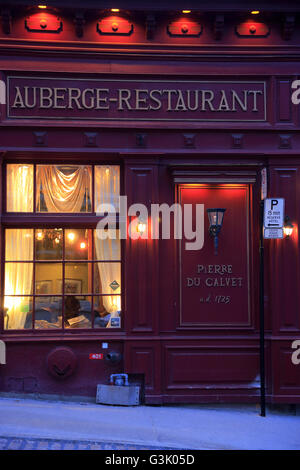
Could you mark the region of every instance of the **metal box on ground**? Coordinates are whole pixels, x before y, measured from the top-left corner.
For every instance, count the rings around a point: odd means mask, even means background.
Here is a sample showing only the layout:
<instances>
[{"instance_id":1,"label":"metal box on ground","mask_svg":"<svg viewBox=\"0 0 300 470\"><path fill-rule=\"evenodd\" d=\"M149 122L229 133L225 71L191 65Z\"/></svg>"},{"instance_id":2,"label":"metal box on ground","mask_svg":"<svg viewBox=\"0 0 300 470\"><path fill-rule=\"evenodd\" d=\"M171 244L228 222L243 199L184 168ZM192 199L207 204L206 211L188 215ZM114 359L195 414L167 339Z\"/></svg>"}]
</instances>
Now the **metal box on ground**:
<instances>
[{"instance_id":1,"label":"metal box on ground","mask_svg":"<svg viewBox=\"0 0 300 470\"><path fill-rule=\"evenodd\" d=\"M140 386L136 385L129 385L128 380L127 374L113 374L110 381L110 385L106 385L98 384L97 387L96 403L101 404L112 405L135 406L140 404L141 400ZM123 376L126 380L121 380Z\"/></svg>"}]
</instances>

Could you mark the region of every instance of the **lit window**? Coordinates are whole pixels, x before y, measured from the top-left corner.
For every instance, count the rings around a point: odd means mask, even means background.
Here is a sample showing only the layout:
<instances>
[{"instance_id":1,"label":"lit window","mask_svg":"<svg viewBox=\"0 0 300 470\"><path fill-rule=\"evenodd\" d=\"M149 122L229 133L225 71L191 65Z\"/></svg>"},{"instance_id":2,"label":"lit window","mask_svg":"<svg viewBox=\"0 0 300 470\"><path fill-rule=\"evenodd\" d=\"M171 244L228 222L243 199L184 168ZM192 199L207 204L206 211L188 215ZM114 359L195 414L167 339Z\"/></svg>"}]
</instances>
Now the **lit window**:
<instances>
[{"instance_id":1,"label":"lit window","mask_svg":"<svg viewBox=\"0 0 300 470\"><path fill-rule=\"evenodd\" d=\"M55 329L64 327L65 329L82 328L121 327L121 275L120 242L117 229L117 238L103 240L97 236L97 230L72 228L67 229L57 228L41 229L7 229L5 233L5 284L4 288L5 328L10 329Z\"/></svg>"},{"instance_id":2,"label":"lit window","mask_svg":"<svg viewBox=\"0 0 300 470\"><path fill-rule=\"evenodd\" d=\"M119 212L120 176L119 166L113 165L42 165L8 164L6 168L7 212L32 213L36 222L32 228L6 228L5 233L4 300L4 328L12 330L32 329L67 330L71 329L116 328L121 327L121 255L119 230L112 231L118 238L100 236L96 226L99 219L96 217L97 207L102 204L110 204L114 213ZM61 216L53 214L80 214L80 220L76 217L69 227L60 227ZM94 220L94 228L85 227L84 219L89 214L89 221ZM52 226L57 219L57 229ZM51 226L47 225L50 216Z\"/></svg>"},{"instance_id":3,"label":"lit window","mask_svg":"<svg viewBox=\"0 0 300 470\"><path fill-rule=\"evenodd\" d=\"M7 164L7 212L66 213L86 213L97 212L97 208L102 204L112 204L115 212L119 212L120 176L119 166L113 165L99 165L95 166L75 165L37 165ZM92 189L93 177L94 179L94 196ZM35 210L33 206L34 197L36 202ZM35 188L34 185L34 173L35 175Z\"/></svg>"}]
</instances>

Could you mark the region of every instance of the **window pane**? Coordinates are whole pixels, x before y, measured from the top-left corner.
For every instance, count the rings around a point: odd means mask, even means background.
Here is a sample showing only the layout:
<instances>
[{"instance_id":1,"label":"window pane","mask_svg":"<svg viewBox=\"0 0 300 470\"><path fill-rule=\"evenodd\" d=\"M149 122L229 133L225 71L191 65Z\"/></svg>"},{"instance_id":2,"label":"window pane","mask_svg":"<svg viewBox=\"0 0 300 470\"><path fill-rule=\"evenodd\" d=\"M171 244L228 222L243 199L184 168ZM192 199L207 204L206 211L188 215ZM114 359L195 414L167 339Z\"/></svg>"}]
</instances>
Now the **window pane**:
<instances>
[{"instance_id":1,"label":"window pane","mask_svg":"<svg viewBox=\"0 0 300 470\"><path fill-rule=\"evenodd\" d=\"M105 165L95 166L95 171L94 175L95 183L95 213L99 205L106 204L110 204L115 208L115 212L119 212L119 206L120 184L120 170L119 166Z\"/></svg>"},{"instance_id":2,"label":"window pane","mask_svg":"<svg viewBox=\"0 0 300 470\"><path fill-rule=\"evenodd\" d=\"M29 261L33 260L33 229L7 229L5 232L5 257L6 261Z\"/></svg>"},{"instance_id":3,"label":"window pane","mask_svg":"<svg viewBox=\"0 0 300 470\"><path fill-rule=\"evenodd\" d=\"M66 263L65 268L65 294L71 294L78 295L84 293L92 293L92 268L93 264L89 263Z\"/></svg>"},{"instance_id":4,"label":"window pane","mask_svg":"<svg viewBox=\"0 0 300 470\"><path fill-rule=\"evenodd\" d=\"M56 329L62 327L62 299L59 297L35 297L35 323L34 325L35 329Z\"/></svg>"},{"instance_id":5,"label":"window pane","mask_svg":"<svg viewBox=\"0 0 300 470\"><path fill-rule=\"evenodd\" d=\"M65 303L65 328L91 328L91 296L66 296L64 301Z\"/></svg>"},{"instance_id":6,"label":"window pane","mask_svg":"<svg viewBox=\"0 0 300 470\"><path fill-rule=\"evenodd\" d=\"M38 295L46 295L50 296L54 294L62 294L62 263L35 263L35 293Z\"/></svg>"},{"instance_id":7,"label":"window pane","mask_svg":"<svg viewBox=\"0 0 300 470\"><path fill-rule=\"evenodd\" d=\"M119 236L120 235L119 230L103 230L97 229L94 231L95 247L95 260L114 261L119 261L121 258L121 246ZM104 234L108 234L106 239L102 239L104 236Z\"/></svg>"},{"instance_id":8,"label":"window pane","mask_svg":"<svg viewBox=\"0 0 300 470\"><path fill-rule=\"evenodd\" d=\"M94 296L94 313L95 317L94 322L94 328L121 328L121 296Z\"/></svg>"},{"instance_id":9,"label":"window pane","mask_svg":"<svg viewBox=\"0 0 300 470\"><path fill-rule=\"evenodd\" d=\"M18 295L16 296L31 295L32 293L32 285L33 263L26 263L5 263L5 295Z\"/></svg>"},{"instance_id":10,"label":"window pane","mask_svg":"<svg viewBox=\"0 0 300 470\"><path fill-rule=\"evenodd\" d=\"M94 268L94 293L103 294L110 294L114 296L121 293L121 263L101 262L103 263L95 263Z\"/></svg>"},{"instance_id":11,"label":"window pane","mask_svg":"<svg viewBox=\"0 0 300 470\"><path fill-rule=\"evenodd\" d=\"M32 297L12 297L4 296L4 329L32 329Z\"/></svg>"},{"instance_id":12,"label":"window pane","mask_svg":"<svg viewBox=\"0 0 300 470\"><path fill-rule=\"evenodd\" d=\"M91 241L92 234L92 230L82 229L66 229L65 232L65 258L72 260L87 260L92 258L92 239Z\"/></svg>"},{"instance_id":13,"label":"window pane","mask_svg":"<svg viewBox=\"0 0 300 470\"><path fill-rule=\"evenodd\" d=\"M92 170L91 166L75 165L38 165L36 176L36 208L37 212L70 213L91 212L91 200Z\"/></svg>"},{"instance_id":14,"label":"window pane","mask_svg":"<svg viewBox=\"0 0 300 470\"><path fill-rule=\"evenodd\" d=\"M33 212L33 165L15 164L7 164L7 212Z\"/></svg>"},{"instance_id":15,"label":"window pane","mask_svg":"<svg viewBox=\"0 0 300 470\"><path fill-rule=\"evenodd\" d=\"M36 229L35 234L35 238L36 260L58 260L62 259L63 241L63 233L62 229Z\"/></svg>"}]
</instances>

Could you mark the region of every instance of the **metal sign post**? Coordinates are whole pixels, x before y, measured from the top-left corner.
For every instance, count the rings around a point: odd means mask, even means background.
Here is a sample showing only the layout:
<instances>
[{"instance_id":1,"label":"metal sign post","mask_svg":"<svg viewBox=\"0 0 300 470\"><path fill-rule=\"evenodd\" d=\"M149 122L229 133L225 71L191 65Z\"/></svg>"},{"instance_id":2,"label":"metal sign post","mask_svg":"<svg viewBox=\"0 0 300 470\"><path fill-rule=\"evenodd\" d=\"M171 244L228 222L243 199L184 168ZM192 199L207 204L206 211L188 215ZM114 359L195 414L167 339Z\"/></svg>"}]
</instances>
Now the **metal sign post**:
<instances>
[{"instance_id":1,"label":"metal sign post","mask_svg":"<svg viewBox=\"0 0 300 470\"><path fill-rule=\"evenodd\" d=\"M260 288L259 292L260 304L260 398L261 412L260 414L263 418L265 415L265 348L264 325L264 238L263 234L264 226L264 199L260 203L260 242L259 246L260 260Z\"/></svg>"},{"instance_id":2,"label":"metal sign post","mask_svg":"<svg viewBox=\"0 0 300 470\"><path fill-rule=\"evenodd\" d=\"M282 198L267 198L260 201L260 244L259 248L260 258L260 290L259 294L260 302L260 376L261 410L261 416L265 416L265 336L264 329L265 331L264 322L264 238L271 239L278 239L283 238L284 210L285 200Z\"/></svg>"}]
</instances>

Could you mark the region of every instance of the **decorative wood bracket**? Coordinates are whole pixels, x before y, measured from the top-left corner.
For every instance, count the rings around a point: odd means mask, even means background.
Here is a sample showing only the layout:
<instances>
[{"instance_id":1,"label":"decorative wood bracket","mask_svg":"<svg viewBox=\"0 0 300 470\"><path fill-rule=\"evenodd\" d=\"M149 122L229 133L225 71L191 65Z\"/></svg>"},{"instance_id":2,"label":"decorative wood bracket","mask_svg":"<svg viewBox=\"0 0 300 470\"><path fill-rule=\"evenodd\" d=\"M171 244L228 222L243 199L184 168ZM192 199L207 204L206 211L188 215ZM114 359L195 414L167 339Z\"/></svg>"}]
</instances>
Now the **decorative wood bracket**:
<instances>
[{"instance_id":1,"label":"decorative wood bracket","mask_svg":"<svg viewBox=\"0 0 300 470\"><path fill-rule=\"evenodd\" d=\"M34 131L33 134L35 138L35 145L38 146L46 146L47 144L47 132L45 131Z\"/></svg>"},{"instance_id":2,"label":"decorative wood bracket","mask_svg":"<svg viewBox=\"0 0 300 470\"><path fill-rule=\"evenodd\" d=\"M154 38L154 34L156 26L156 20L154 15L148 15L146 19L146 36L147 40L151 40Z\"/></svg>"},{"instance_id":3,"label":"decorative wood bracket","mask_svg":"<svg viewBox=\"0 0 300 470\"><path fill-rule=\"evenodd\" d=\"M283 39L286 40L290 40L294 32L295 28L295 16L293 15L286 15L283 22L282 35Z\"/></svg>"},{"instance_id":4,"label":"decorative wood bracket","mask_svg":"<svg viewBox=\"0 0 300 470\"><path fill-rule=\"evenodd\" d=\"M217 40L219 40L222 38L224 30L224 15L216 15L214 22L213 29L214 38Z\"/></svg>"},{"instance_id":5,"label":"decorative wood bracket","mask_svg":"<svg viewBox=\"0 0 300 470\"><path fill-rule=\"evenodd\" d=\"M184 139L184 146L188 148L195 148L195 143L196 135L194 134L185 134L183 135Z\"/></svg>"},{"instance_id":6,"label":"decorative wood bracket","mask_svg":"<svg viewBox=\"0 0 300 470\"><path fill-rule=\"evenodd\" d=\"M138 133L137 135L136 133L136 143L137 147L142 147L142 148L146 147L146 140L147 136L146 134L142 134Z\"/></svg>"},{"instance_id":7,"label":"decorative wood bracket","mask_svg":"<svg viewBox=\"0 0 300 470\"><path fill-rule=\"evenodd\" d=\"M8 9L3 9L1 12L2 29L3 29L4 34L10 34L11 32L11 11Z\"/></svg>"},{"instance_id":8,"label":"decorative wood bracket","mask_svg":"<svg viewBox=\"0 0 300 470\"><path fill-rule=\"evenodd\" d=\"M291 135L284 134L280 134L282 135L279 135L279 148L282 149L290 149L292 146L291 139Z\"/></svg>"},{"instance_id":9,"label":"decorative wood bracket","mask_svg":"<svg viewBox=\"0 0 300 470\"><path fill-rule=\"evenodd\" d=\"M87 147L97 147L98 145L97 138L98 140L98 132L85 132L84 134L84 138L85 140L84 145Z\"/></svg>"},{"instance_id":10,"label":"decorative wood bracket","mask_svg":"<svg viewBox=\"0 0 300 470\"><path fill-rule=\"evenodd\" d=\"M238 149L243 147L243 134L232 134L232 148Z\"/></svg>"},{"instance_id":11,"label":"decorative wood bracket","mask_svg":"<svg viewBox=\"0 0 300 470\"><path fill-rule=\"evenodd\" d=\"M84 13L82 12L77 11L75 14L74 20L76 36L80 38L83 36L85 20L84 15Z\"/></svg>"}]
</instances>

